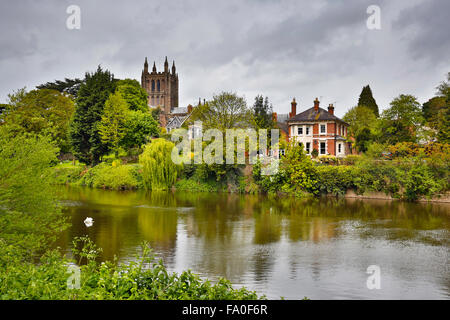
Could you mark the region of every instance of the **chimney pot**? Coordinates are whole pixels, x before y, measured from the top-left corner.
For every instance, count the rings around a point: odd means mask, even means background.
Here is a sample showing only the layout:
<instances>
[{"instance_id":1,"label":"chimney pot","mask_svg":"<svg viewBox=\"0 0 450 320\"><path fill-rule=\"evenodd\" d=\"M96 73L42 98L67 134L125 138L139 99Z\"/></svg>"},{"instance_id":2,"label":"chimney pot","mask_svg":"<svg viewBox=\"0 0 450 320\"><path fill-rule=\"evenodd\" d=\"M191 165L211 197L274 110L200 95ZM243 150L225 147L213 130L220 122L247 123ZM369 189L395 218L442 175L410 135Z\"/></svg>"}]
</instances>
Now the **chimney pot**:
<instances>
[{"instance_id":1,"label":"chimney pot","mask_svg":"<svg viewBox=\"0 0 450 320\"><path fill-rule=\"evenodd\" d=\"M319 106L320 102L316 96L316 99L314 101L314 109L317 113L319 110Z\"/></svg>"},{"instance_id":2,"label":"chimney pot","mask_svg":"<svg viewBox=\"0 0 450 320\"><path fill-rule=\"evenodd\" d=\"M290 117L294 117L297 113L296 112L296 108L297 104L294 96L292 103L291 101L291 108Z\"/></svg>"},{"instance_id":3,"label":"chimney pot","mask_svg":"<svg viewBox=\"0 0 450 320\"><path fill-rule=\"evenodd\" d=\"M328 112L333 115L334 115L334 108L333 104L329 104L328 108Z\"/></svg>"}]
</instances>

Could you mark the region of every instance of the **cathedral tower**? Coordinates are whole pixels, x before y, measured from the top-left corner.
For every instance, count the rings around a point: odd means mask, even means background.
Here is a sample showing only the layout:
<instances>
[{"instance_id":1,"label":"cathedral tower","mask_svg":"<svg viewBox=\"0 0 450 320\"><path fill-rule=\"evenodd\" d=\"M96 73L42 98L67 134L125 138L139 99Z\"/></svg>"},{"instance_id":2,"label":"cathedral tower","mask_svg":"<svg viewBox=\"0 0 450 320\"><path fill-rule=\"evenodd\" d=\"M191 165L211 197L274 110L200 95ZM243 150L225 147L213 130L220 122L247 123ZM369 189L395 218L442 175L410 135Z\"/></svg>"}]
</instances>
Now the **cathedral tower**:
<instances>
[{"instance_id":1,"label":"cathedral tower","mask_svg":"<svg viewBox=\"0 0 450 320\"><path fill-rule=\"evenodd\" d=\"M144 67L141 77L141 86L146 90L148 97L148 105L151 107L161 107L161 114L160 118L161 126L165 127L168 116L174 108L178 108L178 90L179 86L178 79L178 75L176 72L175 63L173 60L172 71L170 73L167 57L165 59L163 72L157 72L156 63L154 62L151 74L148 70L148 65L147 58L145 58Z\"/></svg>"}]
</instances>

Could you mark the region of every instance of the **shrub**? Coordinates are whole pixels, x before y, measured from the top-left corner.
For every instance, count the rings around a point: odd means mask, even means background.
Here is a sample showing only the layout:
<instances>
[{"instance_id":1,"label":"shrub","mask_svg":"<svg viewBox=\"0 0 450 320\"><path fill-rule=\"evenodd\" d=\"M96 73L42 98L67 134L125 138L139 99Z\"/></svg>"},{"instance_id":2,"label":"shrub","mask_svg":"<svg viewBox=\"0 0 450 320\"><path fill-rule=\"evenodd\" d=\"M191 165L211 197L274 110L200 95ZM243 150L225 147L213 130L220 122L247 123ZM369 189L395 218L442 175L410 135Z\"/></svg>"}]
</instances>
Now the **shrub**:
<instances>
[{"instance_id":1,"label":"shrub","mask_svg":"<svg viewBox=\"0 0 450 320\"><path fill-rule=\"evenodd\" d=\"M60 167L56 166L54 170L54 182L52 183L59 184L68 184L77 182L81 177L86 167L82 166L70 166Z\"/></svg>"},{"instance_id":2,"label":"shrub","mask_svg":"<svg viewBox=\"0 0 450 320\"><path fill-rule=\"evenodd\" d=\"M348 166L319 166L317 169L317 189L320 193L325 194L343 195L349 189L354 187L353 181L354 177L353 175L354 171L352 167Z\"/></svg>"},{"instance_id":3,"label":"shrub","mask_svg":"<svg viewBox=\"0 0 450 320\"><path fill-rule=\"evenodd\" d=\"M195 300L240 300L264 298L245 288L234 289L229 281L221 278L217 283L213 284L209 281L202 279L188 270L179 274L168 272L161 260L156 261L147 245L142 246L142 252L137 261L133 261L126 264L119 264L115 262L96 262L96 258L99 251L87 237L75 238L74 245L74 255L79 261L83 260L87 262L80 266L80 289L68 289L67 282L69 276L67 266L75 262L65 259L57 250L51 251L41 257L40 264L24 263L16 256L14 247L5 245L0 239L0 299L44 299L63 300L67 299L78 300L133 300L137 299L160 300Z\"/></svg>"},{"instance_id":4,"label":"shrub","mask_svg":"<svg viewBox=\"0 0 450 320\"><path fill-rule=\"evenodd\" d=\"M175 185L176 190L180 191L199 192L215 192L219 191L220 185L219 187L219 183L213 180L205 181L198 180L194 178L189 178L191 179L181 179L176 182Z\"/></svg>"},{"instance_id":5,"label":"shrub","mask_svg":"<svg viewBox=\"0 0 450 320\"><path fill-rule=\"evenodd\" d=\"M316 177L317 177L316 167L312 160L307 156L302 146L294 143L291 143L288 147L287 153L282 160L282 169L288 184L294 190L301 190L316 194L318 193Z\"/></svg>"},{"instance_id":6,"label":"shrub","mask_svg":"<svg viewBox=\"0 0 450 320\"><path fill-rule=\"evenodd\" d=\"M405 196L407 200L417 200L421 196L430 196L436 193L443 188L436 181L429 167L422 165L418 165L413 167L409 170L406 178L405 189Z\"/></svg>"},{"instance_id":7,"label":"shrub","mask_svg":"<svg viewBox=\"0 0 450 320\"><path fill-rule=\"evenodd\" d=\"M91 187L98 188L119 190L132 189L136 189L142 186L142 180L139 173L140 167L139 165L122 165L115 161L112 166L106 163L102 163L88 170L79 181L78 184Z\"/></svg>"}]
</instances>

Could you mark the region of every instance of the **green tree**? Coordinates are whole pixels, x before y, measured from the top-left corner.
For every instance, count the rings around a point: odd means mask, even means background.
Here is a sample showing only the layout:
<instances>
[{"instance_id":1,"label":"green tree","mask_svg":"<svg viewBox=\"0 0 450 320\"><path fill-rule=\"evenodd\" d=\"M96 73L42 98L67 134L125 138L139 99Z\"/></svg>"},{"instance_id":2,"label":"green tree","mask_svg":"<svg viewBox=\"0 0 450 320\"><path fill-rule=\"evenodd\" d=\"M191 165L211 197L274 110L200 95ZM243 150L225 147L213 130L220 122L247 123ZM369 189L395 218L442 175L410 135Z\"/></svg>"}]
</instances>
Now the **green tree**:
<instances>
[{"instance_id":1,"label":"green tree","mask_svg":"<svg viewBox=\"0 0 450 320\"><path fill-rule=\"evenodd\" d=\"M390 108L384 110L381 119L381 130L383 133L380 138L381 142L385 142L390 144L394 144L400 142L416 142L418 133L421 129L424 120L422 115L421 106L416 97L409 95L401 94L390 103Z\"/></svg>"},{"instance_id":2,"label":"green tree","mask_svg":"<svg viewBox=\"0 0 450 320\"><path fill-rule=\"evenodd\" d=\"M256 128L272 129L274 125L272 116L273 112L273 106L269 103L268 96L264 99L262 95L256 96L252 111L253 111L253 116L255 123Z\"/></svg>"},{"instance_id":3,"label":"green tree","mask_svg":"<svg viewBox=\"0 0 450 320\"><path fill-rule=\"evenodd\" d=\"M444 81L437 87L439 96L445 98L445 107L439 111L438 119L439 117L438 126L438 140L442 143L450 143L450 71L447 75L447 81Z\"/></svg>"},{"instance_id":4,"label":"green tree","mask_svg":"<svg viewBox=\"0 0 450 320\"><path fill-rule=\"evenodd\" d=\"M151 109L151 114L154 119L157 123L159 123L161 111L161 109L159 106Z\"/></svg>"},{"instance_id":5,"label":"green tree","mask_svg":"<svg viewBox=\"0 0 450 320\"><path fill-rule=\"evenodd\" d=\"M441 114L441 110L444 110L446 107L446 97L440 96L436 97L434 97L430 99L422 105L422 108L423 116L427 122L428 125L432 128L437 129L439 124L439 119Z\"/></svg>"},{"instance_id":6,"label":"green tree","mask_svg":"<svg viewBox=\"0 0 450 320\"><path fill-rule=\"evenodd\" d=\"M366 127L359 131L355 138L356 142L356 147L358 151L362 152L366 152L370 143L373 139L372 134L369 128Z\"/></svg>"},{"instance_id":7,"label":"green tree","mask_svg":"<svg viewBox=\"0 0 450 320\"><path fill-rule=\"evenodd\" d=\"M103 112L104 105L110 94L114 93L115 87L114 77L108 70L102 70L100 65L95 73L86 73L85 81L81 84L76 102L76 107L69 131L70 138L74 154L80 162L91 165L95 165L99 163L101 157L108 152L108 146L101 141L101 137L98 130L98 124L101 120Z\"/></svg>"},{"instance_id":8,"label":"green tree","mask_svg":"<svg viewBox=\"0 0 450 320\"><path fill-rule=\"evenodd\" d=\"M105 103L103 114L99 123L98 128L102 143L103 143L109 146L109 148L113 150L117 159L119 154L120 143L122 139L125 135L125 130L124 125L125 125L129 110L126 102L118 91L114 94L111 94L107 101Z\"/></svg>"},{"instance_id":9,"label":"green tree","mask_svg":"<svg viewBox=\"0 0 450 320\"><path fill-rule=\"evenodd\" d=\"M30 260L55 240L57 236L67 225L55 196L55 188L51 185L53 169L50 165L57 161L56 157L58 150L48 137L41 137L30 134L26 136L14 134L5 126L0 126L0 241L15 247L25 259Z\"/></svg>"},{"instance_id":10,"label":"green tree","mask_svg":"<svg viewBox=\"0 0 450 320\"><path fill-rule=\"evenodd\" d=\"M348 133L350 136L355 137L365 128L370 129L373 133L376 129L377 125L377 118L374 113L371 109L365 106L356 106L347 111L348 112L344 115L343 120L349 124Z\"/></svg>"},{"instance_id":11,"label":"green tree","mask_svg":"<svg viewBox=\"0 0 450 320\"><path fill-rule=\"evenodd\" d=\"M81 80L77 78L73 79L65 78L65 80L56 80L53 82L48 82L44 84L40 85L39 85L35 88L42 89L50 89L58 91L61 93L67 93L76 98L81 84L83 83L83 80Z\"/></svg>"},{"instance_id":12,"label":"green tree","mask_svg":"<svg viewBox=\"0 0 450 320\"><path fill-rule=\"evenodd\" d=\"M134 147L140 147L144 144L149 141L151 137L158 137L160 134L160 128L157 122L149 112L133 111L129 111L125 121L124 128L125 134L120 143L125 149L130 149Z\"/></svg>"},{"instance_id":13,"label":"green tree","mask_svg":"<svg viewBox=\"0 0 450 320\"><path fill-rule=\"evenodd\" d=\"M147 112L149 111L147 94L145 90L141 86L137 80L131 79L124 79L126 80L121 80L117 82L117 87L116 92L119 92L128 105L129 109L135 111L139 110L143 112Z\"/></svg>"},{"instance_id":14,"label":"green tree","mask_svg":"<svg viewBox=\"0 0 450 320\"><path fill-rule=\"evenodd\" d=\"M369 85L363 87L362 91L359 97L358 104L360 106L365 106L372 110L376 117L379 117L379 109L377 104L374 98L373 97L371 89Z\"/></svg>"},{"instance_id":15,"label":"green tree","mask_svg":"<svg viewBox=\"0 0 450 320\"><path fill-rule=\"evenodd\" d=\"M144 151L139 158L139 162L143 167L143 171L142 173L144 185L147 190L167 190L171 188L176 181L178 174L182 168L182 165L178 165L173 162L171 156L172 150L175 146L173 143L161 138L159 138L146 145Z\"/></svg>"},{"instance_id":16,"label":"green tree","mask_svg":"<svg viewBox=\"0 0 450 320\"><path fill-rule=\"evenodd\" d=\"M246 127L251 124L252 116L251 110L247 107L245 99L234 93L226 92L222 92L221 94L213 96L212 100L200 105L194 109L189 120L189 124L197 120L202 121L204 129L214 128L224 132L228 129L242 127Z\"/></svg>"},{"instance_id":17,"label":"green tree","mask_svg":"<svg viewBox=\"0 0 450 320\"><path fill-rule=\"evenodd\" d=\"M285 157L282 158L282 169L290 187L297 191L303 191L310 192L317 195L317 171L313 162L306 153L302 144L291 142L288 147Z\"/></svg>"},{"instance_id":18,"label":"green tree","mask_svg":"<svg viewBox=\"0 0 450 320\"><path fill-rule=\"evenodd\" d=\"M49 135L53 141L55 141L60 148L62 152L69 152L70 148L67 131L68 131L70 120L74 111L74 102L68 97L55 90L49 89L34 90L27 92L23 88L8 96L9 100L5 113L4 122L9 128L9 129L17 134L30 133Z\"/></svg>"}]
</instances>

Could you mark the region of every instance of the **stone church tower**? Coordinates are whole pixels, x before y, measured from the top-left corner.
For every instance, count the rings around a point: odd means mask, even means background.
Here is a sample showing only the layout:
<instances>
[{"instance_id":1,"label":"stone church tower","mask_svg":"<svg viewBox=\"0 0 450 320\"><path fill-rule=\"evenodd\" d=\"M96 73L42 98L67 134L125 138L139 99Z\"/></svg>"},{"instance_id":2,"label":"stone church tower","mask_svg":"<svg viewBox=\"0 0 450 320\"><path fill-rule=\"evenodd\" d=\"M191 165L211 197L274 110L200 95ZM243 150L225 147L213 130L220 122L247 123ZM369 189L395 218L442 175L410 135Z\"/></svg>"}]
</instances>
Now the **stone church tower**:
<instances>
[{"instance_id":1,"label":"stone church tower","mask_svg":"<svg viewBox=\"0 0 450 320\"><path fill-rule=\"evenodd\" d=\"M174 61L170 73L168 61L166 55L163 72L157 72L155 61L154 63L151 74L148 69L148 63L147 58L145 58L144 67L141 77L141 85L146 91L148 95L148 105L151 107L161 107L160 122L161 126L165 127L167 123L168 117L174 108L178 108L178 87L179 89L178 75L176 72L175 62Z\"/></svg>"}]
</instances>

